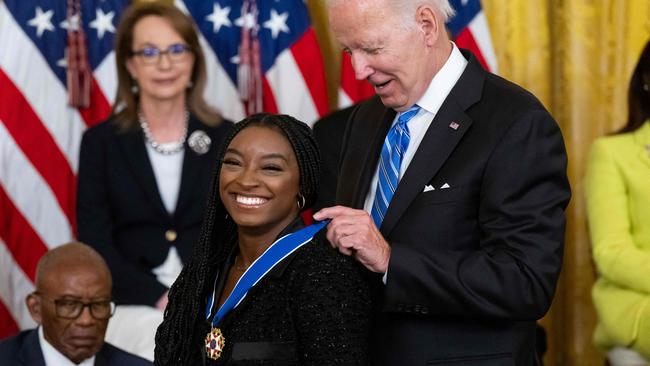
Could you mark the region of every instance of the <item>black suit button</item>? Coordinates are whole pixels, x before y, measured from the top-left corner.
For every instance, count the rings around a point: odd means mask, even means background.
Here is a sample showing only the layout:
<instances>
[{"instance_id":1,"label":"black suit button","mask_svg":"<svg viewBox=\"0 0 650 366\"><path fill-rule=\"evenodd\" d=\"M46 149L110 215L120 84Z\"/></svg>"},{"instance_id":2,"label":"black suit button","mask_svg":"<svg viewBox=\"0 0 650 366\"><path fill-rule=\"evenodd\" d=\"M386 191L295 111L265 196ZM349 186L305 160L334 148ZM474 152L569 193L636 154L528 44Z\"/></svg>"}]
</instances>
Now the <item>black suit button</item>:
<instances>
[{"instance_id":1,"label":"black suit button","mask_svg":"<svg viewBox=\"0 0 650 366\"><path fill-rule=\"evenodd\" d=\"M424 306L422 306L420 313L424 315L426 315L430 312L429 311L428 307Z\"/></svg>"},{"instance_id":2,"label":"black suit button","mask_svg":"<svg viewBox=\"0 0 650 366\"><path fill-rule=\"evenodd\" d=\"M178 235L176 231L172 229L170 229L166 231L164 235L165 235L165 239L169 242L173 242L177 239Z\"/></svg>"}]
</instances>

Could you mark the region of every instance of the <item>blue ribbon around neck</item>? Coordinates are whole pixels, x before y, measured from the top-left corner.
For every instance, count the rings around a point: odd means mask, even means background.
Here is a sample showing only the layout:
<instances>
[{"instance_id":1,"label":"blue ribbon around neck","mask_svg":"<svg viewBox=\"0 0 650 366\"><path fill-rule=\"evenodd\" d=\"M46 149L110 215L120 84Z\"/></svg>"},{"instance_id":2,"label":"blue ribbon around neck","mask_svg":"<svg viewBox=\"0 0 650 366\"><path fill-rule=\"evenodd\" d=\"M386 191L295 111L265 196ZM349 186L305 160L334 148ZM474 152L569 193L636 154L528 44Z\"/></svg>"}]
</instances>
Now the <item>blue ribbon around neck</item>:
<instances>
[{"instance_id":1,"label":"blue ribbon around neck","mask_svg":"<svg viewBox=\"0 0 650 366\"><path fill-rule=\"evenodd\" d=\"M217 327L227 313L236 307L245 297L250 289L270 271L275 265L279 263L285 258L299 248L309 242L318 231L328 224L329 220L316 223L306 227L298 231L284 236L275 241L262 255L255 260L239 279L231 293L218 310L211 323L213 327ZM206 310L206 319L210 318L216 297L216 287L208 299Z\"/></svg>"}]
</instances>

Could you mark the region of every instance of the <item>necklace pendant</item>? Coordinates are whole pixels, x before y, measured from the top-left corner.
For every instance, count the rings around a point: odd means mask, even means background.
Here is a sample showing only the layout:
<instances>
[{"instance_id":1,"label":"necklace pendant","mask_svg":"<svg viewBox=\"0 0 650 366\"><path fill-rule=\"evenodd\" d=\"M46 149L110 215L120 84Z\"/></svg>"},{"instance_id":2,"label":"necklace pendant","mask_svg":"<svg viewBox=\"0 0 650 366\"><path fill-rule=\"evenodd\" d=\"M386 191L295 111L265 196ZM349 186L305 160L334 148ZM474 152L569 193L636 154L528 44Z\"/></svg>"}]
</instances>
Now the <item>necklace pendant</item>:
<instances>
[{"instance_id":1,"label":"necklace pendant","mask_svg":"<svg viewBox=\"0 0 650 366\"><path fill-rule=\"evenodd\" d=\"M219 328L212 327L211 331L206 335L205 342L206 352L209 358L213 360L218 360L221 356L223 350L225 346L225 338Z\"/></svg>"}]
</instances>

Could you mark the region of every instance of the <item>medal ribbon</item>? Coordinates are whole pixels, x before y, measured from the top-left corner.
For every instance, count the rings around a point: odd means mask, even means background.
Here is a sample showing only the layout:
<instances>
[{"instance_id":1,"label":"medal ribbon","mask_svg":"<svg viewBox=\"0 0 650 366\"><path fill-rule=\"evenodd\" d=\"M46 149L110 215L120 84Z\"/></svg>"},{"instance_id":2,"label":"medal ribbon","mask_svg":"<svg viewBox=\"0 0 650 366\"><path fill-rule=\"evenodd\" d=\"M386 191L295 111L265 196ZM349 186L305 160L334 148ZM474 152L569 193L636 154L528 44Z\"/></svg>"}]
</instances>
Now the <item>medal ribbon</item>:
<instances>
[{"instance_id":1,"label":"medal ribbon","mask_svg":"<svg viewBox=\"0 0 650 366\"><path fill-rule=\"evenodd\" d=\"M218 310L212 321L212 326L216 328L226 314L236 307L245 297L250 289L260 280L277 264L300 247L312 240L313 236L329 222L329 220L313 224L293 233L285 235L277 240L259 257L255 260L239 279L231 293ZM206 320L212 315L212 310L216 297L216 288L208 299L208 303L206 309Z\"/></svg>"}]
</instances>

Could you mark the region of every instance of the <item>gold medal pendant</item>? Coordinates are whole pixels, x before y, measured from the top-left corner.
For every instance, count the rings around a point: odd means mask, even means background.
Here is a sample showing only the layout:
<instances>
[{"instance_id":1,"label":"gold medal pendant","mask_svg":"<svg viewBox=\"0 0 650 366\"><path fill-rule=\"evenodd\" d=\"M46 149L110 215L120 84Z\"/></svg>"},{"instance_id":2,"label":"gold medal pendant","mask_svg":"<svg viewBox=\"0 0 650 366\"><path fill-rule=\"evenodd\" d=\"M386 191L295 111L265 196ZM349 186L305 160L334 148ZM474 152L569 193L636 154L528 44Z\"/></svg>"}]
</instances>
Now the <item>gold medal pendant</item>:
<instances>
[{"instance_id":1,"label":"gold medal pendant","mask_svg":"<svg viewBox=\"0 0 650 366\"><path fill-rule=\"evenodd\" d=\"M225 346L225 338L219 328L212 327L211 332L208 333L205 339L206 352L209 358L215 360L219 359L223 350Z\"/></svg>"}]
</instances>

